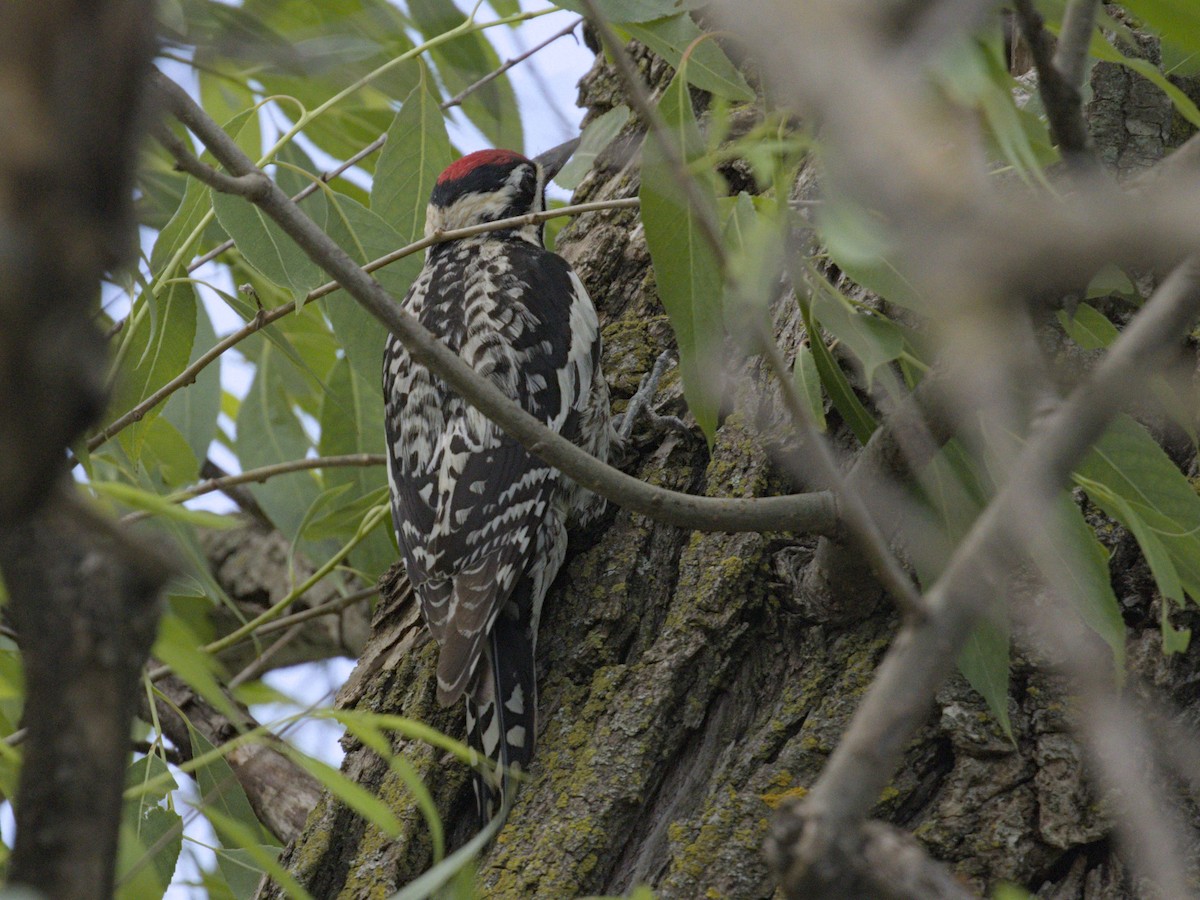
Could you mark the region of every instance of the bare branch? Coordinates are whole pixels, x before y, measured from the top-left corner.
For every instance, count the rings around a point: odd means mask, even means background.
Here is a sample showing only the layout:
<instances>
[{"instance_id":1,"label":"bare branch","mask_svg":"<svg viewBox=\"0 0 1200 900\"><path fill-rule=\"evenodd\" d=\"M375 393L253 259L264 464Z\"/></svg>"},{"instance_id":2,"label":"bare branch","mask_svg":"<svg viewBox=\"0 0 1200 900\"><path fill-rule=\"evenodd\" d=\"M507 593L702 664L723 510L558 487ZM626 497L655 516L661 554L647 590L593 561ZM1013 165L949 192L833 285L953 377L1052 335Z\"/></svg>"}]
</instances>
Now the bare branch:
<instances>
[{"instance_id":1,"label":"bare branch","mask_svg":"<svg viewBox=\"0 0 1200 900\"><path fill-rule=\"evenodd\" d=\"M310 258L330 272L347 291L403 341L418 361L429 367L533 453L587 487L619 505L670 524L706 531L773 530L826 532L834 527L836 516L831 499L823 493L741 500L692 496L651 486L595 459L523 411L488 380L479 375L429 333L300 210L283 192L273 185L271 191L256 204L283 228ZM192 130L227 169L239 175L256 171L253 163L204 111L179 87L159 74L155 80L173 112Z\"/></svg>"},{"instance_id":2,"label":"bare branch","mask_svg":"<svg viewBox=\"0 0 1200 900\"><path fill-rule=\"evenodd\" d=\"M194 155L184 142L168 129L162 122L153 125L152 132L155 138L176 160L177 168L195 177L205 184L221 192L240 195L249 199L261 195L265 188L264 181L269 180L261 173L253 173L238 177L231 177L205 164Z\"/></svg>"},{"instance_id":3,"label":"bare branch","mask_svg":"<svg viewBox=\"0 0 1200 900\"><path fill-rule=\"evenodd\" d=\"M1030 49L1038 75L1038 83L1052 136L1066 160L1077 163L1090 158L1088 131L1083 117L1081 92L1082 66L1094 17L1096 3L1088 0L1071 4L1075 14L1072 27L1076 29L1086 27L1082 48L1066 47L1073 70L1071 78L1056 63L1052 39L1044 27L1043 19L1030 0L1015 0L1014 7L1021 32ZM1079 10L1081 6L1089 7L1087 11Z\"/></svg>"}]
</instances>

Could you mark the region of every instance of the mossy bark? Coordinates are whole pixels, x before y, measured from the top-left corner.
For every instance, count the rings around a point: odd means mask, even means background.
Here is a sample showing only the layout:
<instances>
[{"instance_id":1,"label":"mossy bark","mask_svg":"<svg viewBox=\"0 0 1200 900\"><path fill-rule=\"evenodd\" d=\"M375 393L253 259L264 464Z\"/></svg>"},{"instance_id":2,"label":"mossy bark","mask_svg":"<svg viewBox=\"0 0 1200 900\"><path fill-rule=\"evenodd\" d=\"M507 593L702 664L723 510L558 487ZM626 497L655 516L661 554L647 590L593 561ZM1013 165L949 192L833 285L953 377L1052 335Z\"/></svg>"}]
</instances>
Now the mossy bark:
<instances>
[{"instance_id":1,"label":"mossy bark","mask_svg":"<svg viewBox=\"0 0 1200 900\"><path fill-rule=\"evenodd\" d=\"M643 883L665 898L767 898L776 894L760 849L773 808L811 785L843 731L897 626L886 602L860 621L812 620L811 605L798 603L816 539L801 534L691 534L615 509L591 533L573 535L573 552L547 600L539 644L540 730L536 760L504 830L478 863L480 896L557 898L624 893ZM1109 839L1103 811L1081 773L1081 752L1069 730L1070 701L1056 682L1019 658L1015 663L1011 704L1012 738L1003 735L980 698L958 677L945 686L877 808L876 816L913 831L929 852L982 892L1006 879L1053 899L1133 896ZM344 771L386 800L402 819L401 833L385 836L330 797L320 804L282 861L316 897L387 897L432 863L429 829L402 781L377 754L347 737ZM559 249L579 271L607 322L605 367L619 408L670 337L635 211L616 211L583 216L560 234ZM727 496L754 496L801 488L781 475L767 437L778 424L768 380L749 363L710 452L700 438L643 434L627 467L641 478L677 489ZM382 606L361 664L339 701L347 706L410 716L457 736L463 729L461 709L439 710L433 696L433 649L423 637L412 602ZM1113 526L1106 531L1130 628L1131 667L1194 709L1186 687L1200 670L1200 647L1166 660L1160 654L1154 589L1128 534ZM427 782L454 842L466 839L474 827L467 772L423 744L398 740L393 745ZM576 199L635 196L637 161L603 154ZM583 100L595 111L610 107L619 90L610 70L599 63L583 84ZM780 341L793 350L801 335L791 300L775 311ZM645 54L638 61L651 84L661 87L670 72ZM670 381L660 394L660 409L682 411L679 384ZM1136 122L1144 100L1136 91L1120 116Z\"/></svg>"}]
</instances>

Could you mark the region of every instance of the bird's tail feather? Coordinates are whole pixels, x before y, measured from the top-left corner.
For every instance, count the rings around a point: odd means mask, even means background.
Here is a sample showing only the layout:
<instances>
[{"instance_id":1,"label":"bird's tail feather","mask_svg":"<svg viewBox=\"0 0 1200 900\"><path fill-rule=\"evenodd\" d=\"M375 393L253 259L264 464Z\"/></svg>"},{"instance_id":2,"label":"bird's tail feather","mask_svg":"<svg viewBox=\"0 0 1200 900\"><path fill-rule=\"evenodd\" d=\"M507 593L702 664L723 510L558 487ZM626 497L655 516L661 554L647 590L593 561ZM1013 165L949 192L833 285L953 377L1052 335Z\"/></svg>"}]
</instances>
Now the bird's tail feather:
<instances>
[{"instance_id":1,"label":"bird's tail feather","mask_svg":"<svg viewBox=\"0 0 1200 900\"><path fill-rule=\"evenodd\" d=\"M474 684L466 699L468 743L477 753L493 762L497 768L494 778L477 771L474 776L474 788L481 827L499 812L506 797L510 803L517 786L516 773L528 770L533 753L536 734L536 689L532 641L517 619L501 614L493 624L485 651L485 664L478 667Z\"/></svg>"}]
</instances>

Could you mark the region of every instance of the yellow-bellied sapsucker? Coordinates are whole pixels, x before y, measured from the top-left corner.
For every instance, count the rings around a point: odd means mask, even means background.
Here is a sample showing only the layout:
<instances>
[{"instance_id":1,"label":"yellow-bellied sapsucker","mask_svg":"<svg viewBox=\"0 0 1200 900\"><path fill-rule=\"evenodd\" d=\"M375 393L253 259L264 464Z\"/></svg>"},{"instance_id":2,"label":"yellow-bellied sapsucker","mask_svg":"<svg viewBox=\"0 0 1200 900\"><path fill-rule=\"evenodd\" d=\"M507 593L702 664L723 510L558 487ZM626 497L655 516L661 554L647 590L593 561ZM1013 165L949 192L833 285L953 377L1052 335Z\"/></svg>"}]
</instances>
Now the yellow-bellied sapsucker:
<instances>
[{"instance_id":1,"label":"yellow-bellied sapsucker","mask_svg":"<svg viewBox=\"0 0 1200 900\"><path fill-rule=\"evenodd\" d=\"M529 453L417 361L392 336L384 357L384 392L393 519L409 577L430 632L439 645L437 700L448 706L465 693L469 744L508 771L529 768L536 735L535 645L542 602L565 557L568 520L586 522L603 511L604 502ZM581 281L562 258L545 249L541 224L484 233L430 246L423 269L402 303L408 312L528 412L599 459L607 459L612 431L608 389L600 368L600 335L596 311ZM439 176L427 211L426 234L544 210L544 188L570 151L534 161L509 151L488 149L461 158ZM487 822L516 783L504 774L499 786L477 775L475 787L481 820Z\"/></svg>"}]
</instances>

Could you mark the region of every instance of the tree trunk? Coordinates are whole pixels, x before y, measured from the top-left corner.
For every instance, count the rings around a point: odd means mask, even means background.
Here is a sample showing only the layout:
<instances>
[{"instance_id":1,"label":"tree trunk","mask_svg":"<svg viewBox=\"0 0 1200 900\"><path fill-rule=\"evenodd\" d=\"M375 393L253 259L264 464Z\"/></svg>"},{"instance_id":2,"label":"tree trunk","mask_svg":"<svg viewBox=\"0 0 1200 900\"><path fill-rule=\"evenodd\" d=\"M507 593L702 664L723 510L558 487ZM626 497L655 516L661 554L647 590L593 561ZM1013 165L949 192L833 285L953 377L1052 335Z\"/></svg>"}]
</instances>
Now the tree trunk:
<instances>
[{"instance_id":1,"label":"tree trunk","mask_svg":"<svg viewBox=\"0 0 1200 900\"><path fill-rule=\"evenodd\" d=\"M693 534L612 508L592 533L572 535L572 554L548 597L539 640L539 732L535 761L504 829L478 863L481 896L558 898L624 892L645 883L661 898L757 898L777 895L762 850L773 808L804 794L836 745L898 623L888 603L866 603L858 616L841 616L811 602L814 538L800 534ZM876 808L876 817L914 832L922 845L975 891L1008 880L1048 898L1123 897L1135 895L1109 840L1103 805L1089 790L1068 721L1069 702L1056 679L1017 658L1010 701L1013 739L1004 736L982 701L957 675L945 688ZM432 865L430 830L400 777L375 753L347 736L344 772L386 800L403 822L400 835L384 835L327 795L282 861L316 897L386 896ZM560 235L559 247L588 286L605 320L605 369L618 400L628 397L657 354L672 345L635 210L584 215ZM746 498L800 489L780 466L783 427L769 382L755 363L747 363L710 452L699 437L641 434L628 468L641 478L680 490ZM360 665L338 699L342 706L410 716L457 737L463 734L463 709L440 710L434 699L434 650L420 626L414 603L407 597L382 603ZM1113 550L1114 583L1127 615L1131 669L1185 709L1197 707L1192 684L1200 668L1200 647L1170 658L1162 655L1155 587L1130 535L1110 523L1101 531ZM1099 65L1093 78L1092 114L1117 128L1095 128L1107 160L1129 170L1155 140L1158 153L1174 139L1171 103L1145 82L1116 67ZM426 745L397 739L394 744L426 781L455 844L475 830L467 770ZM638 160L603 153L575 201L637 195ZM619 102L616 78L601 60L582 84L582 98L594 115ZM794 351L803 334L795 299L788 296L775 309L776 332L784 349ZM638 62L650 85L662 88L671 71L647 53ZM672 376L660 393L659 411L681 412L680 385ZM1174 615L1180 627L1197 617L1191 610ZM260 896L284 896L270 886Z\"/></svg>"}]
</instances>

